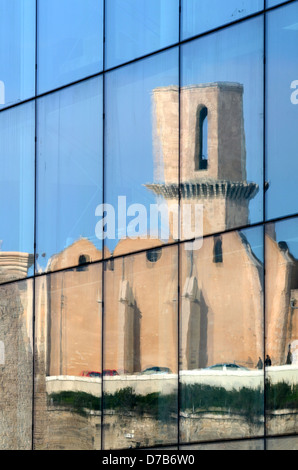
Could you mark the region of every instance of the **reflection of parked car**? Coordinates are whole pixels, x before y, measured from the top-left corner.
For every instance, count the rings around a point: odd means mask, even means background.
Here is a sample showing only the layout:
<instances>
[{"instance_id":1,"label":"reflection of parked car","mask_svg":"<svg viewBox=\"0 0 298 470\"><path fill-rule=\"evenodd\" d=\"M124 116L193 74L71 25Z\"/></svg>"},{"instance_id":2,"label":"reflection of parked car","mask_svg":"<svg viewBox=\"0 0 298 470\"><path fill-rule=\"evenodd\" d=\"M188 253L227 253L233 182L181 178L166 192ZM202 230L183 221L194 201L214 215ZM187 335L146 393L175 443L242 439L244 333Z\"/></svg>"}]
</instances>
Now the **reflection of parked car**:
<instances>
[{"instance_id":1,"label":"reflection of parked car","mask_svg":"<svg viewBox=\"0 0 298 470\"><path fill-rule=\"evenodd\" d=\"M140 373L146 375L155 374L170 374L172 373L170 369L165 367L150 367L152 368L148 368L141 372L143 373Z\"/></svg>"},{"instance_id":2,"label":"reflection of parked car","mask_svg":"<svg viewBox=\"0 0 298 470\"><path fill-rule=\"evenodd\" d=\"M104 370L103 373L104 376L117 376L119 375L117 371L115 370Z\"/></svg>"},{"instance_id":3,"label":"reflection of parked car","mask_svg":"<svg viewBox=\"0 0 298 470\"><path fill-rule=\"evenodd\" d=\"M101 372L91 371L83 371L81 374L81 376L86 377L100 377L98 378L102 377L102 373ZM115 376L119 375L117 371L115 370L104 370L103 372L103 376Z\"/></svg>"},{"instance_id":4,"label":"reflection of parked car","mask_svg":"<svg viewBox=\"0 0 298 470\"><path fill-rule=\"evenodd\" d=\"M81 376L86 377L101 377L101 373L100 372L92 371L83 371L81 374Z\"/></svg>"},{"instance_id":5,"label":"reflection of parked car","mask_svg":"<svg viewBox=\"0 0 298 470\"><path fill-rule=\"evenodd\" d=\"M247 368L240 366L236 364L228 363L223 363L221 364L217 364L206 368L206 369L211 370L229 370L233 371L240 370L248 370Z\"/></svg>"}]
</instances>

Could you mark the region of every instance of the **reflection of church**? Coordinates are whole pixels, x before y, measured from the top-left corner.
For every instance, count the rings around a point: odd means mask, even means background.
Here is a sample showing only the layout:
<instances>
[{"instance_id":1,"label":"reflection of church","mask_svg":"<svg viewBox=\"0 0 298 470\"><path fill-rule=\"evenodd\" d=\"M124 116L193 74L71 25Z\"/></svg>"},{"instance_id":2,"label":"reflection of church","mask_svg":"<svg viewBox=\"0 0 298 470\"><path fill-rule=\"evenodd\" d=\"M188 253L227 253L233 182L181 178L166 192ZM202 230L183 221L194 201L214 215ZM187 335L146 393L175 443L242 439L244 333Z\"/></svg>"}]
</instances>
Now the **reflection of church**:
<instances>
[{"instance_id":1,"label":"reflection of church","mask_svg":"<svg viewBox=\"0 0 298 470\"><path fill-rule=\"evenodd\" d=\"M179 363L183 370L203 368L218 363L230 362L255 369L259 357L263 357L264 327L263 271L261 262L256 258L245 236L238 232L229 231L221 235L208 236L199 250L185 250L183 246L167 246L161 250L159 240L122 240L113 252L116 258L105 262L104 285L102 281L100 265L83 265L90 260L101 259L101 255L90 241L81 239L51 259L51 270L62 270L57 273L36 279L36 318L35 322L37 351L44 364L46 375L79 375L85 370L101 371L101 307L104 299L104 368L133 374L152 366L168 367L176 373L178 362L178 312L180 321L180 342ZM257 184L246 182L246 158L243 113L243 89L239 84L217 83L178 89L174 87L156 89L153 93L155 123L154 144L156 155L156 182L146 186L166 200L170 209L180 194L182 209L185 205L204 204L204 234L220 233L237 226L246 226L248 222L248 204L258 191ZM296 305L298 298L298 263L291 255L284 243L277 244L272 226L266 236L266 323L267 353L271 356L273 364L285 364L290 343L294 352L298 337ZM178 105L179 95L181 100L181 148L180 188L177 183L179 142L178 135ZM121 257L121 254L141 250L139 254ZM73 269L62 271L64 266L77 266ZM178 279L181 287L179 304Z\"/></svg>"},{"instance_id":2,"label":"reflection of church","mask_svg":"<svg viewBox=\"0 0 298 470\"><path fill-rule=\"evenodd\" d=\"M180 191L181 205L204 203L204 234L219 233L236 226L246 226L248 222L248 204L258 191L257 184L246 182L246 158L243 113L243 87L227 82L183 88L179 93L176 87L159 88L153 91L154 118L155 122L154 135L156 182L146 187L165 198L169 207L176 203ZM196 369L222 362L232 362L254 369L259 357L263 357L264 327L263 271L261 262L256 258L246 238L239 232L229 232L222 235L206 237L200 250L188 251L180 246L180 323L181 329L179 362L182 369ZM169 246L161 250L157 240L155 250L152 240L127 240L120 241L114 253L117 258L105 263L104 368L130 373L138 372L150 366L168 367L177 372L178 296L178 248ZM101 366L99 305L101 305L101 280L96 282L91 268L62 272L47 279L47 299L44 304L47 329L48 375L79 375L83 369L98 370ZM275 243L273 227L267 235L266 316L267 351L275 364L285 364L288 346L298 338L296 310L292 308L298 298L298 266L285 245ZM62 269L65 263L73 266L81 260L100 259L101 254L86 240L80 240L51 260L51 269ZM178 106L179 94L181 101L181 186L177 186L178 170ZM145 250L149 251L122 258L118 256L133 251Z\"/></svg>"}]
</instances>

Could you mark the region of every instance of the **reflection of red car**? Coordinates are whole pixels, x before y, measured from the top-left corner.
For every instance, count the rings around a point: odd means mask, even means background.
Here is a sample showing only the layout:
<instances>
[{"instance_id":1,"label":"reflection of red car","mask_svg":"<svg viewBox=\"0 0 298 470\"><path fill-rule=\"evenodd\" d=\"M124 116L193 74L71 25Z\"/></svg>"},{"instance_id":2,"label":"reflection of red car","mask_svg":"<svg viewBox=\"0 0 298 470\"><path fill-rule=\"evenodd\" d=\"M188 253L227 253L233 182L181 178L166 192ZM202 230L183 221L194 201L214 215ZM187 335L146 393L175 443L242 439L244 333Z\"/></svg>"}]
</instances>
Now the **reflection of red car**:
<instances>
[{"instance_id":1,"label":"reflection of red car","mask_svg":"<svg viewBox=\"0 0 298 470\"><path fill-rule=\"evenodd\" d=\"M98 378L102 377L102 373L101 372L91 371L83 371L81 374L81 376L86 377L100 377ZM117 371L115 370L104 370L103 372L103 376L117 376L119 375Z\"/></svg>"}]
</instances>

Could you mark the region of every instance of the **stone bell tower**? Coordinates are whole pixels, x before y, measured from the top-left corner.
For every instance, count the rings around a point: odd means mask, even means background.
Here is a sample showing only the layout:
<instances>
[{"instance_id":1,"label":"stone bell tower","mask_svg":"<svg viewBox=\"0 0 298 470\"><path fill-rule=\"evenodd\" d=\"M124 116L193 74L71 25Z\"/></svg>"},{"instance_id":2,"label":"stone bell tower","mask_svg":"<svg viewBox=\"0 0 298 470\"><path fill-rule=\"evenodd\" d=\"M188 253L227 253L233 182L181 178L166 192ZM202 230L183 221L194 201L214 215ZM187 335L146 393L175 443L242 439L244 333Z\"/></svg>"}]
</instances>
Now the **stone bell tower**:
<instances>
[{"instance_id":1,"label":"stone bell tower","mask_svg":"<svg viewBox=\"0 0 298 470\"><path fill-rule=\"evenodd\" d=\"M246 156L243 105L243 86L236 83L221 82L217 83L195 85L181 88L180 95L178 87L172 86L153 90L155 171L155 183L146 185L150 190L166 199L169 208L177 202L180 193L182 210L186 204L202 204L204 208L204 234L219 232L232 227L246 225L249 217L248 203L258 192L258 184L246 181ZM180 186L178 186L179 164L179 96L180 98Z\"/></svg>"}]
</instances>

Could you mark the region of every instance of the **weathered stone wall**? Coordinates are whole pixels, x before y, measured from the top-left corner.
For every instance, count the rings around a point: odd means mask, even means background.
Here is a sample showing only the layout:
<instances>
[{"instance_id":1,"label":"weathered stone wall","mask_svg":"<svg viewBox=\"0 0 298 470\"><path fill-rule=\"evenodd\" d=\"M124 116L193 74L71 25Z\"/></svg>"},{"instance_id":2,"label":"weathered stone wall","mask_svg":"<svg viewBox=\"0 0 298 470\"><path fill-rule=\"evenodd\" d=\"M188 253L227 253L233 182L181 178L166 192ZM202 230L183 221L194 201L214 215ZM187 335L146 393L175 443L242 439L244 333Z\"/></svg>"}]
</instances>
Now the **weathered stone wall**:
<instances>
[{"instance_id":1,"label":"weathered stone wall","mask_svg":"<svg viewBox=\"0 0 298 470\"><path fill-rule=\"evenodd\" d=\"M21 298L27 296L27 282L22 282L19 284L9 284L0 287L0 340L4 345L4 360L0 367L0 448L3 450L7 449L24 450L31 448L32 440L32 409L33 387L33 356L31 347L32 335L32 331L27 331L26 318ZM32 316L32 304L27 314Z\"/></svg>"},{"instance_id":2,"label":"weathered stone wall","mask_svg":"<svg viewBox=\"0 0 298 470\"><path fill-rule=\"evenodd\" d=\"M148 415L138 416L132 412L120 413L111 411L105 413L103 420L103 438L104 448L109 450L142 446L147 447L178 443L178 434L177 418L173 417L167 422L158 421ZM82 416L65 409L58 409L49 405L47 412L46 432L44 440L34 447L38 450L99 450L101 443L101 417L99 413L87 416ZM244 416L232 413L228 410L216 411L198 414L183 414L180 418L180 439L184 444L188 443L212 440L217 440L262 437L264 432L264 420L261 418L250 421ZM279 433L282 435L294 433L297 428L297 413L285 410L273 415L268 415L267 428L268 436Z\"/></svg>"},{"instance_id":3,"label":"weathered stone wall","mask_svg":"<svg viewBox=\"0 0 298 470\"><path fill-rule=\"evenodd\" d=\"M34 450L100 450L101 446L101 416L82 416L73 412L65 410L59 410L49 405L44 411L45 414L43 424L44 428L43 433L43 439L35 440Z\"/></svg>"}]
</instances>

